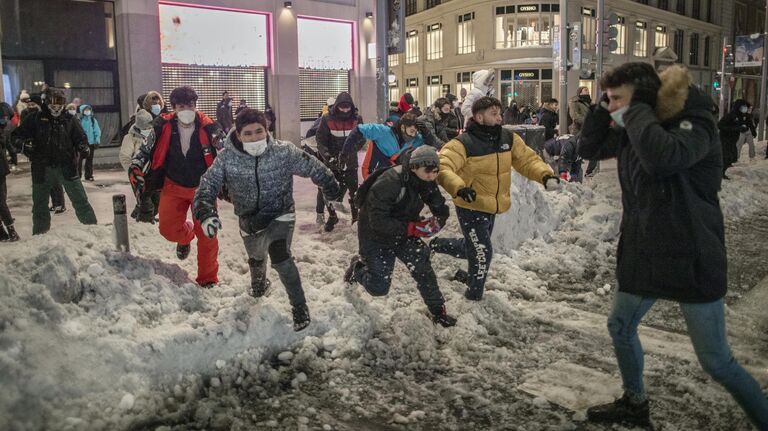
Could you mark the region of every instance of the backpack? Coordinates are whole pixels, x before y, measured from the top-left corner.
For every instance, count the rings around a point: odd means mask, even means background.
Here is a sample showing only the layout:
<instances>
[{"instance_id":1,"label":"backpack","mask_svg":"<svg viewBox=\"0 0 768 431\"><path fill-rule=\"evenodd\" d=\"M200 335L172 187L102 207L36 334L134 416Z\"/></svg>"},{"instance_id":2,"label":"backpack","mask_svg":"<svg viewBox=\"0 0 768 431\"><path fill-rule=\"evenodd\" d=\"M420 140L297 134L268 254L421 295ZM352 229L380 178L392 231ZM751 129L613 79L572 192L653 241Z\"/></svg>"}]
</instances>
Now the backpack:
<instances>
[{"instance_id":1,"label":"backpack","mask_svg":"<svg viewBox=\"0 0 768 431\"><path fill-rule=\"evenodd\" d=\"M370 189L376 181L382 174L390 169L397 167L395 166L388 166L377 169L368 176L358 188L354 196L353 201L354 206L358 209L361 209L365 202L368 193ZM401 189L395 202L397 204L405 197L406 189L405 185L401 185Z\"/></svg>"}]
</instances>

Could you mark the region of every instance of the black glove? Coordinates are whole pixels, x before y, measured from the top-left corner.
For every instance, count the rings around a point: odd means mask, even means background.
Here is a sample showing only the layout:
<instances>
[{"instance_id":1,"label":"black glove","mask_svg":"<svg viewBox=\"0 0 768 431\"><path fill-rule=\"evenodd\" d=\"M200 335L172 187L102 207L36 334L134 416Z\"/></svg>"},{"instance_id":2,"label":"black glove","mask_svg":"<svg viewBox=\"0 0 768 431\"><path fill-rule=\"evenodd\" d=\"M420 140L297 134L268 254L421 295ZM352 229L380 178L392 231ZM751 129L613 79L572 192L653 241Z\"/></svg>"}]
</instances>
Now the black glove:
<instances>
[{"instance_id":1,"label":"black glove","mask_svg":"<svg viewBox=\"0 0 768 431\"><path fill-rule=\"evenodd\" d=\"M468 203L473 203L476 199L476 193L472 188L468 187L464 187L457 191L457 196L461 198Z\"/></svg>"},{"instance_id":2,"label":"black glove","mask_svg":"<svg viewBox=\"0 0 768 431\"><path fill-rule=\"evenodd\" d=\"M550 191L562 189L561 179L557 177L550 175L545 175L542 180L546 190Z\"/></svg>"},{"instance_id":3,"label":"black glove","mask_svg":"<svg viewBox=\"0 0 768 431\"><path fill-rule=\"evenodd\" d=\"M657 100L658 87L658 83L654 81L649 77L642 77L634 82L634 89L631 103L645 103L655 108Z\"/></svg>"},{"instance_id":4,"label":"black glove","mask_svg":"<svg viewBox=\"0 0 768 431\"><path fill-rule=\"evenodd\" d=\"M22 152L25 156L29 157L33 154L34 150L34 146L32 140L28 140L23 142L22 147Z\"/></svg>"},{"instance_id":5,"label":"black glove","mask_svg":"<svg viewBox=\"0 0 768 431\"><path fill-rule=\"evenodd\" d=\"M324 195L326 202L331 202L339 200L342 196L341 189L337 181L334 179L332 184L324 188L323 189Z\"/></svg>"}]
</instances>

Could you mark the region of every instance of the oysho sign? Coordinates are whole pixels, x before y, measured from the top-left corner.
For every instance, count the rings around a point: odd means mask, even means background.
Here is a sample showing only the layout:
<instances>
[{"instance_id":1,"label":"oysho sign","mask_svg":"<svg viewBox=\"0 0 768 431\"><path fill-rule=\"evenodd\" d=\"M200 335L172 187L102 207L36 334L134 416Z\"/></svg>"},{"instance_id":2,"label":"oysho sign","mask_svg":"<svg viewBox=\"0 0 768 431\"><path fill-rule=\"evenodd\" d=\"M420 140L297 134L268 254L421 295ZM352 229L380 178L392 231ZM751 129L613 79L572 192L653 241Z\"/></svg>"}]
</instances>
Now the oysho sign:
<instances>
[{"instance_id":1,"label":"oysho sign","mask_svg":"<svg viewBox=\"0 0 768 431\"><path fill-rule=\"evenodd\" d=\"M516 70L514 76L514 80L539 80L539 70L534 69L532 70Z\"/></svg>"},{"instance_id":2,"label":"oysho sign","mask_svg":"<svg viewBox=\"0 0 768 431\"><path fill-rule=\"evenodd\" d=\"M516 8L518 13L533 12L538 12L539 10L539 5L534 4L532 5L520 5Z\"/></svg>"}]
</instances>

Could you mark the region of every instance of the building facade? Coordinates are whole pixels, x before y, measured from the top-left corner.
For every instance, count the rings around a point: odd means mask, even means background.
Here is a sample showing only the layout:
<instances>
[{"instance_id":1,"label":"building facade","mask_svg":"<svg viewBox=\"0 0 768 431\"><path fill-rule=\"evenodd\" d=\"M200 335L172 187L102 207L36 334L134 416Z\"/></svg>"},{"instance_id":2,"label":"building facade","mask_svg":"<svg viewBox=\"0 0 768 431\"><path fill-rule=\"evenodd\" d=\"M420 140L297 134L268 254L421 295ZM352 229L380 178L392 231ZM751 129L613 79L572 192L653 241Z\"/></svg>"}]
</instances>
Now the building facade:
<instances>
[{"instance_id":1,"label":"building facade","mask_svg":"<svg viewBox=\"0 0 768 431\"><path fill-rule=\"evenodd\" d=\"M193 0L171 1L147 0L24 0L0 0L0 17L3 29L1 51L3 78L0 99L13 102L22 88L36 93L43 83L66 88L69 97L78 97L93 105L98 119L107 125L103 143L108 144L135 110L137 97L152 89L167 95L174 86L185 84L198 89L199 109L215 118L215 104L226 89L236 100L244 97L250 106L263 108L269 103L277 117L276 136L299 143L303 120L310 120L317 115L326 99L342 90L350 91L366 121L376 118L376 101L369 90L376 87L375 59L369 59L366 47L375 41L374 20L369 17L375 9L375 0Z\"/></svg>"},{"instance_id":2,"label":"building facade","mask_svg":"<svg viewBox=\"0 0 768 431\"><path fill-rule=\"evenodd\" d=\"M459 95L462 90L471 88L471 72L492 67L496 72L496 91L505 106L513 99L521 105L537 106L543 100L558 96L558 71L553 69L552 46L555 39L554 26L560 26L560 3L556 1L506 0L472 0L466 1L406 0L406 48L404 53L390 56L390 99L394 100L405 92L411 92L424 106L447 92ZM628 61L646 61L660 68L675 62L688 66L695 82L711 93L713 79L719 67L723 36L728 33L724 25L730 14L725 10L732 7L732 0L606 0L606 14L615 13L618 17L618 49L605 56L604 71ZM584 71L568 71L568 97L573 96L580 84L593 88L596 33L596 1L568 1L568 22L580 22L583 29L582 51Z\"/></svg>"}]
</instances>

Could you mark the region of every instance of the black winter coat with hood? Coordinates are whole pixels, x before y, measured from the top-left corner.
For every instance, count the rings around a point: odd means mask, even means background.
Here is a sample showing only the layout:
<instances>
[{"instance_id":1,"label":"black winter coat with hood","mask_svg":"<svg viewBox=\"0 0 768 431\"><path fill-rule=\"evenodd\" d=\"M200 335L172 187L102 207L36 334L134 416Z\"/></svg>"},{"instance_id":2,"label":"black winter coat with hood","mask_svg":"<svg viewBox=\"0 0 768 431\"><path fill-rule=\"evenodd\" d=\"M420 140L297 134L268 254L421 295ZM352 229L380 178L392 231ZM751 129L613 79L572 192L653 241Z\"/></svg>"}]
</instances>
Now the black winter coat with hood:
<instances>
[{"instance_id":1,"label":"black winter coat with hood","mask_svg":"<svg viewBox=\"0 0 768 431\"><path fill-rule=\"evenodd\" d=\"M735 162L738 158L737 149L736 145L742 132L750 132L756 136L755 124L750 113L741 113L740 108L749 106L744 99L739 99L734 102L734 105L730 112L722 117L718 123L723 151L723 159L725 164L729 165Z\"/></svg>"},{"instance_id":2,"label":"black winter coat with hood","mask_svg":"<svg viewBox=\"0 0 768 431\"><path fill-rule=\"evenodd\" d=\"M440 224L444 225L449 215L449 210L435 180L431 182L422 181L407 168L410 153L406 153L402 158L404 164L389 168L378 177L368 191L361 209L359 217L358 234L360 241L374 241L380 244L394 246L406 240L408 223L422 220L420 215L426 203L434 217L438 218Z\"/></svg>"},{"instance_id":3,"label":"black winter coat with hood","mask_svg":"<svg viewBox=\"0 0 768 431\"><path fill-rule=\"evenodd\" d=\"M623 117L626 128L610 128L611 117L607 109L601 105L586 117L579 143L579 151L582 157L590 160L617 157L618 172L622 193L623 213L617 255L617 275L620 291L648 297L663 298L690 303L709 302L722 298L727 291L727 268L723 218L718 196L722 178L722 154L710 97L692 85L686 69L673 65L660 75L662 81L656 109L644 103L633 102Z\"/></svg>"},{"instance_id":4,"label":"black winter coat with hood","mask_svg":"<svg viewBox=\"0 0 768 431\"><path fill-rule=\"evenodd\" d=\"M319 155L323 161L333 169L336 169L336 164L330 162L333 160L338 160L346 140L357 125L364 123L361 118L350 94L346 92L341 92L336 98L334 103L329 112L323 115L320 120L316 135L316 141ZM349 104L351 108L347 113L343 112L339 109L341 104ZM354 168L357 164L352 164Z\"/></svg>"}]
</instances>

